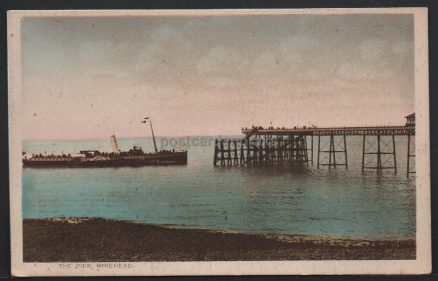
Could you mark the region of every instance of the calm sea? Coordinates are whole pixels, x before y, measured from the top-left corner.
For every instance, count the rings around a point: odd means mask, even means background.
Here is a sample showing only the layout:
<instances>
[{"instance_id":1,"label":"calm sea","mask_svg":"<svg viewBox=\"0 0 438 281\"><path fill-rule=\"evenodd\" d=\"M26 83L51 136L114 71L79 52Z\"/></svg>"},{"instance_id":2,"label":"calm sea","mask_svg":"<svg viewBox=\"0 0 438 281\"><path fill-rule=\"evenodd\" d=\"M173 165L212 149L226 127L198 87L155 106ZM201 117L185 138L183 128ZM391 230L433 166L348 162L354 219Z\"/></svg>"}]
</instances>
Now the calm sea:
<instances>
[{"instance_id":1,"label":"calm sea","mask_svg":"<svg viewBox=\"0 0 438 281\"><path fill-rule=\"evenodd\" d=\"M311 235L315 236L383 238L409 236L415 235L415 177L406 178L406 138L396 137L398 173L388 170L379 175L371 170L361 173L362 138L358 137L347 137L349 169L341 168L329 170L325 167L318 170L316 164L302 167L213 167L213 146L194 146L192 140L188 150L188 166L178 166L126 168L23 169L23 218L41 218L65 216L84 216L131 220L154 224L168 224L199 228L221 229L247 233ZM23 150L28 153L69 153L85 149L110 150L109 140L94 141L24 141ZM120 149L126 150L137 144L142 146L144 150L153 151L152 141L148 138L119 139Z\"/></svg>"}]
</instances>

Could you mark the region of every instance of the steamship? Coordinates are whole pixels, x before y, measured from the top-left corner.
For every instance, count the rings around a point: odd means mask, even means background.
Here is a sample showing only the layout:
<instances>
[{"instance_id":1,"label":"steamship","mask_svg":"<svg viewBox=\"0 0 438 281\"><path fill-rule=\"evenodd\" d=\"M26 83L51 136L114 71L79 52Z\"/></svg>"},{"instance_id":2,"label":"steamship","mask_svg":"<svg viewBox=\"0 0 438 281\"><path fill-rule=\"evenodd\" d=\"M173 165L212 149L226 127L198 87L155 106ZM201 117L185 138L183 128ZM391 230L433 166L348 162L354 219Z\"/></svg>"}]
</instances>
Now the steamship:
<instances>
[{"instance_id":1,"label":"steamship","mask_svg":"<svg viewBox=\"0 0 438 281\"><path fill-rule=\"evenodd\" d=\"M112 152L102 152L98 150L82 150L78 153L72 154L45 155L39 154L33 154L29 156L24 152L22 161L25 168L30 167L52 168L61 167L71 168L78 167L134 167L154 165L187 165L187 151L163 150L158 150L157 148L151 120L148 116L141 123L149 123L151 129L155 151L150 153L144 152L140 146L134 146L127 151L121 151L118 147L116 136L112 135L110 138Z\"/></svg>"}]
</instances>

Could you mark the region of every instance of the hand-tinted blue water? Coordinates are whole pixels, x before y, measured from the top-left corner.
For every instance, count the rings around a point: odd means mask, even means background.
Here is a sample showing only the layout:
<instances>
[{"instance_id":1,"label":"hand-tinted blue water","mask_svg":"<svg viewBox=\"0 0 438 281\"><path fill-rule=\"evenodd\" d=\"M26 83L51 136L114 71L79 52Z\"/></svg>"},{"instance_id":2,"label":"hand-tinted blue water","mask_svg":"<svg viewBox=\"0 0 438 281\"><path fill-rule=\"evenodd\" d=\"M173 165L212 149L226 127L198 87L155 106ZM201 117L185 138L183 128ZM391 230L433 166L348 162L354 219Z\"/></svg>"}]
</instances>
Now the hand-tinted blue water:
<instances>
[{"instance_id":1,"label":"hand-tinted blue water","mask_svg":"<svg viewBox=\"0 0 438 281\"><path fill-rule=\"evenodd\" d=\"M362 237L375 238L409 236L415 235L415 177L406 178L406 139L397 137L398 174L388 170L379 176L373 171L361 172L362 139L350 136L347 141L349 166L348 171L343 167L330 171L326 168L316 169L316 163L307 167L235 167L229 168L213 167L213 146L187 146L189 158L187 166L146 167L134 168L41 169L27 168L23 170L23 218L34 218L66 216L90 216L132 220L156 224L171 224L254 233L267 233L346 237ZM23 150L29 153L73 152L82 149L97 149L109 151L108 141L25 141ZM121 150L126 150L134 144L141 144L145 150L153 151L150 139L119 139Z\"/></svg>"}]
</instances>

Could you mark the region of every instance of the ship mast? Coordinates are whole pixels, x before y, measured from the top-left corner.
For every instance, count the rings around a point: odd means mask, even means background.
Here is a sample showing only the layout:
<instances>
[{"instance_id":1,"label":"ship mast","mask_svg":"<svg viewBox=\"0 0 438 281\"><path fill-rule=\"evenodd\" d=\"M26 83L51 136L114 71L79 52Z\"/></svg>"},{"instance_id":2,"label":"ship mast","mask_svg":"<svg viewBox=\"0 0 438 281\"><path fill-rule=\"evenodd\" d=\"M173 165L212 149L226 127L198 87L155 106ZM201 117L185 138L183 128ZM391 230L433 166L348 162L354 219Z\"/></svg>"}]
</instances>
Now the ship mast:
<instances>
[{"instance_id":1,"label":"ship mast","mask_svg":"<svg viewBox=\"0 0 438 281\"><path fill-rule=\"evenodd\" d=\"M142 120L142 123L146 123L148 119L149 121L149 122L152 134L153 139L154 147L156 154L158 154L157 145L156 147L156 142L153 129L152 124L151 118L150 117L146 117L145 117L143 122Z\"/></svg>"}]
</instances>

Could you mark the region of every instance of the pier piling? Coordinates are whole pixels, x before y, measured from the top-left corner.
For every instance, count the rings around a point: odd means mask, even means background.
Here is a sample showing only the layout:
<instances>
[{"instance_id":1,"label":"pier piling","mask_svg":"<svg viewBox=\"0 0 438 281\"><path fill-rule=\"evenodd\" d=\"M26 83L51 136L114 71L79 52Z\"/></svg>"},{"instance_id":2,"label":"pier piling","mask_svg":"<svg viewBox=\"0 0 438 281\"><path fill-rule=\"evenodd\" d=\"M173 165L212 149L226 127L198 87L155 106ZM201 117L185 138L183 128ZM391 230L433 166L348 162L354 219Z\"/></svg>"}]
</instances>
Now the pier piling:
<instances>
[{"instance_id":1,"label":"pier piling","mask_svg":"<svg viewBox=\"0 0 438 281\"><path fill-rule=\"evenodd\" d=\"M337 146L336 140L336 136L332 133L330 133L329 138L328 146L328 150L323 150L327 146L327 142L321 146L321 136L318 136L318 158L317 167L324 166L328 166L329 169L334 168L338 166L343 166L348 167L347 151L346 134L339 135L344 139ZM328 162L322 162L320 155L322 153L328 153ZM339 162L336 157L336 153L340 154L344 154L344 162L342 163Z\"/></svg>"},{"instance_id":2,"label":"pier piling","mask_svg":"<svg viewBox=\"0 0 438 281\"><path fill-rule=\"evenodd\" d=\"M385 141L383 137L388 137L388 135L383 135L378 130L375 135L371 135L371 140L367 142L370 138L370 136L363 135L363 144L362 167L362 172L365 169L376 169L377 173L381 173L385 169L391 169L397 172L396 151L395 134L393 133L389 135L393 139ZM376 164L374 167L370 164L373 160L366 161L366 156L375 157ZM392 156L392 164L389 158L385 156ZM376 137L375 139L372 137Z\"/></svg>"},{"instance_id":3,"label":"pier piling","mask_svg":"<svg viewBox=\"0 0 438 281\"><path fill-rule=\"evenodd\" d=\"M411 176L409 175L415 173L415 171L411 171L411 158L414 158L415 161L415 153L413 154L411 154L411 144L412 146L411 138L411 134L408 134L407 137L408 141L407 148L407 177ZM415 143L414 144L415 146Z\"/></svg>"}]
</instances>

